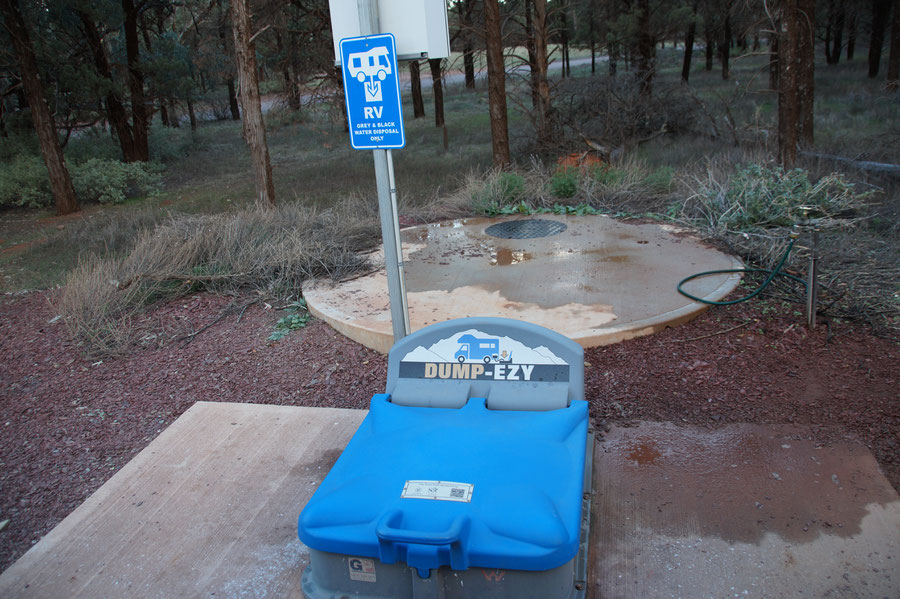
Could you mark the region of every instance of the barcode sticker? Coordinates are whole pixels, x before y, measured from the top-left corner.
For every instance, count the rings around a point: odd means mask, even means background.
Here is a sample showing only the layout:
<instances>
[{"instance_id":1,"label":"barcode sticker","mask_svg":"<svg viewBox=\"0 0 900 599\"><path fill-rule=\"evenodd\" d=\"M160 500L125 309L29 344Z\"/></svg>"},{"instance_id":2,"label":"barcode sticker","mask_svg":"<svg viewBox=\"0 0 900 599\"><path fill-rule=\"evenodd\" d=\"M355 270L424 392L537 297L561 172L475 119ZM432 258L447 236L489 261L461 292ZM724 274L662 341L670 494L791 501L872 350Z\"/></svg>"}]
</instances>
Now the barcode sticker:
<instances>
[{"instance_id":1,"label":"barcode sticker","mask_svg":"<svg viewBox=\"0 0 900 599\"><path fill-rule=\"evenodd\" d=\"M404 486L401 498L413 498L448 501L467 502L471 501L474 485L468 483L464 483L444 481L408 480Z\"/></svg>"}]
</instances>

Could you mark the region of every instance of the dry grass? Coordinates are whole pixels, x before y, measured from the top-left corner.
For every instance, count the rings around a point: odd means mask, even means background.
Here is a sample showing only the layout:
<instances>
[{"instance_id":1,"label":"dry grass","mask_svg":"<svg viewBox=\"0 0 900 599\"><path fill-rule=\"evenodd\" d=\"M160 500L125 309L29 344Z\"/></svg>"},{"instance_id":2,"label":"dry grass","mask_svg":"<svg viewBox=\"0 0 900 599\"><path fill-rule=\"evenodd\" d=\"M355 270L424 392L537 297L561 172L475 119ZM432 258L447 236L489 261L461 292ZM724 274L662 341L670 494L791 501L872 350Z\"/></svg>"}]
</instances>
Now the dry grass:
<instances>
[{"instance_id":1,"label":"dry grass","mask_svg":"<svg viewBox=\"0 0 900 599\"><path fill-rule=\"evenodd\" d=\"M303 281L312 277L344 278L368 267L366 259L357 252L377 242L377 217L371 207L354 197L328 210L311 209L295 204L285 205L273 210L250 208L226 214L201 216L177 215L151 229L143 229L126 255L88 255L68 275L58 299L58 307L73 335L81 341L90 354L122 353L132 345L140 332L135 324L141 311L152 302L200 290L229 293L250 289L275 296L299 296Z\"/></svg>"}]
</instances>

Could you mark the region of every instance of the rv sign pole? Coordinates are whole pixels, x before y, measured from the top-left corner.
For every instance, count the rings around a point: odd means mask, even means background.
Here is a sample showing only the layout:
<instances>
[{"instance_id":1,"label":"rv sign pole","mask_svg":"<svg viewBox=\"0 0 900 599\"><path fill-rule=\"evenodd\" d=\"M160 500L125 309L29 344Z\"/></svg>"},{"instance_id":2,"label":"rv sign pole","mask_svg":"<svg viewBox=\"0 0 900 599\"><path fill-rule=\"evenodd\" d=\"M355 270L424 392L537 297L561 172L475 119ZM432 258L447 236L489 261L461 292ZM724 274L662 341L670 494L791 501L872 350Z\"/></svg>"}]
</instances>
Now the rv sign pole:
<instances>
[{"instance_id":1,"label":"rv sign pole","mask_svg":"<svg viewBox=\"0 0 900 599\"><path fill-rule=\"evenodd\" d=\"M387 276L393 337L395 343L410 333L410 327L404 277L396 192L391 149L375 148L373 153L386 272ZM365 98L372 106L362 107L366 116L382 116L386 107L393 99L393 95L381 85L387 75L392 75L397 86L396 97L397 122L393 124L399 131L401 148L403 143L402 120L399 92L399 74L396 69L396 51L391 35L393 73L378 72L377 67L387 52L379 53L372 49L364 61L377 68L375 73L359 72L359 79L366 85ZM358 0L358 15L361 36L371 36L379 33L377 6L375 0ZM356 130L351 111L351 101L348 93L351 82L347 81L348 66L342 50L342 67L345 73L344 82L350 121L351 143ZM380 106L372 100L376 93L383 102Z\"/></svg>"}]
</instances>

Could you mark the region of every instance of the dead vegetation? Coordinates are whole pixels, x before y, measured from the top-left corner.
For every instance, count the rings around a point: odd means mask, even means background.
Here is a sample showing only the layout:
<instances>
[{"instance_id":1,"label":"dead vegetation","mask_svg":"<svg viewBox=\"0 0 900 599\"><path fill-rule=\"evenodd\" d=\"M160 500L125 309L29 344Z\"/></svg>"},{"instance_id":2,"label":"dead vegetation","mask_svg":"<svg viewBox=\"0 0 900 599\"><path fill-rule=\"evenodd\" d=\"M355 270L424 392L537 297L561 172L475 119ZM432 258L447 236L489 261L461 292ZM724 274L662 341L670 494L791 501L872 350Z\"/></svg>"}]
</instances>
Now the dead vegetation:
<instances>
[{"instance_id":1,"label":"dead vegetation","mask_svg":"<svg viewBox=\"0 0 900 599\"><path fill-rule=\"evenodd\" d=\"M316 277L344 278L369 267L366 258L357 252L374 244L378 239L377 217L370 206L358 199L350 199L324 211L289 203L276 209L249 208L219 215L172 215L154 227L141 229L129 250L120 254L87 254L68 275L57 300L57 306L72 333L90 354L120 353L127 350L144 331L137 325L142 308L154 302L201 290L230 294L250 290L279 297L300 296L303 280Z\"/></svg>"}]
</instances>

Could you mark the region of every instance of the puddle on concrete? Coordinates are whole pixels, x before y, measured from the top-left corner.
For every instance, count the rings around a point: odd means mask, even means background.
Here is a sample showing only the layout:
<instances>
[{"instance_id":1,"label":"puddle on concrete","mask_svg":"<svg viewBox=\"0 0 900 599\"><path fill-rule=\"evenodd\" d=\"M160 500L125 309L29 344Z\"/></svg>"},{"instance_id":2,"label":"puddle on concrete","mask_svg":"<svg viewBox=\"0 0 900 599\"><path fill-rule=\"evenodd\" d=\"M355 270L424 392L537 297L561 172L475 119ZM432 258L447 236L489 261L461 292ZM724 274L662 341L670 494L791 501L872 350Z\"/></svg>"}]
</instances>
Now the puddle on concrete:
<instances>
[{"instance_id":1,"label":"puddle on concrete","mask_svg":"<svg viewBox=\"0 0 900 599\"><path fill-rule=\"evenodd\" d=\"M528 261L533 259L533 254L531 253L519 250L512 250L508 248L498 248L492 255L490 262L490 266L508 266L517 264Z\"/></svg>"}]
</instances>

